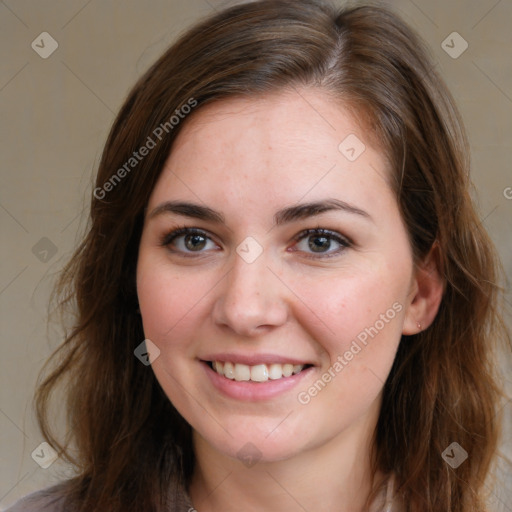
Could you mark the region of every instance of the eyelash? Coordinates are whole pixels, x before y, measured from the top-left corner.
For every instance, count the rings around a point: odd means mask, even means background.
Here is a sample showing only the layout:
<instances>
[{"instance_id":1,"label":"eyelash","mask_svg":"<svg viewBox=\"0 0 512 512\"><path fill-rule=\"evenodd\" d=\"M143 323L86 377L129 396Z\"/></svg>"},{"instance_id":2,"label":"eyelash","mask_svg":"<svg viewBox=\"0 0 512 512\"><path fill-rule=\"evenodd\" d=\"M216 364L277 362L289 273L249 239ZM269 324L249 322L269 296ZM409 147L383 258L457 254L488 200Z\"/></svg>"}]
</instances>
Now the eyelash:
<instances>
[{"instance_id":1,"label":"eyelash","mask_svg":"<svg viewBox=\"0 0 512 512\"><path fill-rule=\"evenodd\" d=\"M293 242L297 243L311 235L324 236L338 243L341 247L335 251L327 253L306 253L308 258L317 259L323 259L338 256L348 248L353 246L352 240L335 232L317 226L316 228L308 229L302 231L293 238ZM164 247L169 247L174 240L183 235L199 235L213 241L211 237L203 230L196 228L183 226L173 230L162 237L160 245ZM196 255L193 251L187 252L173 250L172 252L179 253L185 257L199 257L203 252L198 250Z\"/></svg>"}]
</instances>

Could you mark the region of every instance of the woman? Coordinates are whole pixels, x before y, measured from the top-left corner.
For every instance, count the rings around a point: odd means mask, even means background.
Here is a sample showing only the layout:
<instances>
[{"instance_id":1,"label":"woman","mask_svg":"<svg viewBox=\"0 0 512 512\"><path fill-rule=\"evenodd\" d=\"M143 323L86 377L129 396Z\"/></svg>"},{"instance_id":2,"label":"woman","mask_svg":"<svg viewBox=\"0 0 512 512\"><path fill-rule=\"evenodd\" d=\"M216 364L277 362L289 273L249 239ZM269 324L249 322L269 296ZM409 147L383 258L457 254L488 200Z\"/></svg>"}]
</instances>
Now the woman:
<instances>
[{"instance_id":1,"label":"woman","mask_svg":"<svg viewBox=\"0 0 512 512\"><path fill-rule=\"evenodd\" d=\"M383 8L367 6L339 9L308 1L260 1L227 9L193 27L138 81L121 110L104 149L92 201L90 230L62 276L63 303L76 303L76 322L54 359L57 365L38 389L37 404L43 434L78 468L76 478L22 500L12 511L42 510L161 511L296 510L458 512L485 510L483 488L497 447L499 386L492 364L496 341L507 337L497 311L497 263L494 250L475 213L468 192L468 149L453 100L430 64L418 38L396 16ZM59 444L48 428L49 397L60 383L66 383L69 437Z\"/></svg>"}]
</instances>

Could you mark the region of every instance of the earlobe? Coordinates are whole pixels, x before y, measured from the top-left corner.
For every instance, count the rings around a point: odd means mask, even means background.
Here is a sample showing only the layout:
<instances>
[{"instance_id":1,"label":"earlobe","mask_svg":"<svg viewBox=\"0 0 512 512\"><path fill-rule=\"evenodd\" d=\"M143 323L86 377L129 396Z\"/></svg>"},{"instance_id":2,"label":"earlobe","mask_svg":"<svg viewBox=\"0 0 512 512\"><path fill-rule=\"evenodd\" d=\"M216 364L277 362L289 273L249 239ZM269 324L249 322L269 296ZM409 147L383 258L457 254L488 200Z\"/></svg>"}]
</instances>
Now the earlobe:
<instances>
[{"instance_id":1,"label":"earlobe","mask_svg":"<svg viewBox=\"0 0 512 512\"><path fill-rule=\"evenodd\" d=\"M442 271L441 257L439 244L435 242L430 251L421 264L417 266L412 280L410 294L410 302L406 312L402 333L405 335L412 335L417 334L430 326L436 317L444 293L445 283Z\"/></svg>"}]
</instances>

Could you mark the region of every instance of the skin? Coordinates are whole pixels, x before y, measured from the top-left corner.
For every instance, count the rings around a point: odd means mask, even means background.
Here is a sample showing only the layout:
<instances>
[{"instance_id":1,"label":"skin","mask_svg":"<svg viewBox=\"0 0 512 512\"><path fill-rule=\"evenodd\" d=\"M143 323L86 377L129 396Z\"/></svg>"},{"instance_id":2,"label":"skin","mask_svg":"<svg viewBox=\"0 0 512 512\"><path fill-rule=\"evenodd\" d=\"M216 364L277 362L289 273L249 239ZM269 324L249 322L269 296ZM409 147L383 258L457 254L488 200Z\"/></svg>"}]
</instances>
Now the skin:
<instances>
[{"instance_id":1,"label":"skin","mask_svg":"<svg viewBox=\"0 0 512 512\"><path fill-rule=\"evenodd\" d=\"M304 88L260 97L229 99L206 106L189 117L179 135L150 198L139 251L137 287L145 334L161 352L151 366L164 391L193 429L197 466L189 491L195 507L201 512L245 510L256 511L334 510L351 512L362 510L372 484L369 468L369 452L381 405L383 383L389 374L402 334L415 334L433 321L442 295L442 283L431 256L422 267L414 267L408 236L387 179L390 175L382 150L373 147L367 132L350 113L321 90ZM200 360L211 353L273 354L310 362L314 367L291 389L268 400L252 401L228 398L213 387ZM353 340L397 303L402 307L349 363L307 404L298 403L297 394L310 388L350 347ZM366 215L334 210L274 226L274 214L285 207L335 198L362 210ZM225 224L168 212L155 213L156 208L170 200L188 201L222 213ZM191 251L183 235L166 246L161 242L170 231L183 226L201 229L208 237L198 251ZM318 234L295 238L302 230L321 227L352 241L346 248L333 239L323 240L322 252L313 252L307 241L318 241ZM337 148L348 134L355 134L367 147L352 163ZM235 249L250 235L261 245L262 253L250 264ZM249 442L259 462L248 468L236 454Z\"/></svg>"}]
</instances>

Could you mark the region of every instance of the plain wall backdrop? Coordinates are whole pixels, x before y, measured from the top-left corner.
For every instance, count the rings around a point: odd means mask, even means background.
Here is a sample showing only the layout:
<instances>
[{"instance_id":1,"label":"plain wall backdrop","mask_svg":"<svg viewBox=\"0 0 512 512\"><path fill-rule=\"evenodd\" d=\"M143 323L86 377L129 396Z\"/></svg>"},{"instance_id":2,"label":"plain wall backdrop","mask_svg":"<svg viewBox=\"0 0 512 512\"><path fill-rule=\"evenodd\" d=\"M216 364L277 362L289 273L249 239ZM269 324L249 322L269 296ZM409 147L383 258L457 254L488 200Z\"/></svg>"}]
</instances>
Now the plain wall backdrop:
<instances>
[{"instance_id":1,"label":"plain wall backdrop","mask_svg":"<svg viewBox=\"0 0 512 512\"><path fill-rule=\"evenodd\" d=\"M86 223L86 213L95 172L109 128L129 89L141 74L188 25L228 4L215 0L4 0L0 2L0 71L1 163L0 222L2 241L0 252L0 333L0 511L25 494L54 483L70 472L59 460L45 470L36 461L45 448L40 446L43 440L35 425L31 402L37 376L46 358L61 341L56 326L47 327L47 304L56 273L71 254ZM512 2L508 0L395 0L382 2L391 6L422 35L430 47L433 59L456 99L464 119L471 144L472 176L482 221L498 247L507 275L512 277L512 182L511 159L512 123ZM495 511L512 511L512 478L509 467L502 473L502 484L493 496ZM501 451L512 460L511 426L512 401L502 402L507 422ZM503 363L508 370L509 396L512 382L510 355L504 354ZM512 303L511 287L504 281L508 303ZM471 458L471 447L465 447Z\"/></svg>"}]
</instances>

